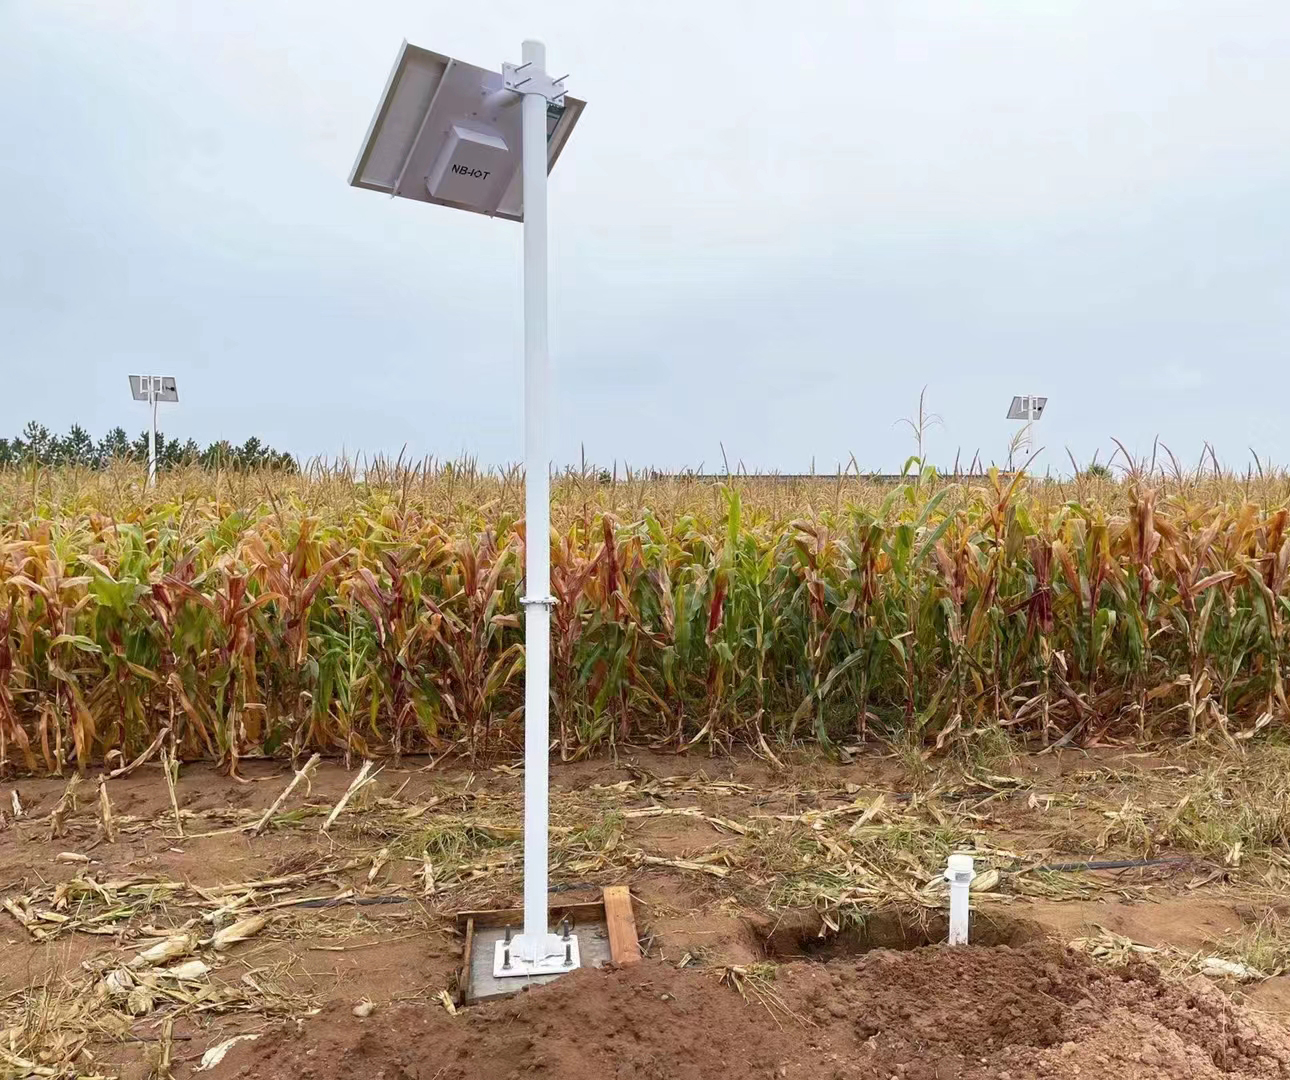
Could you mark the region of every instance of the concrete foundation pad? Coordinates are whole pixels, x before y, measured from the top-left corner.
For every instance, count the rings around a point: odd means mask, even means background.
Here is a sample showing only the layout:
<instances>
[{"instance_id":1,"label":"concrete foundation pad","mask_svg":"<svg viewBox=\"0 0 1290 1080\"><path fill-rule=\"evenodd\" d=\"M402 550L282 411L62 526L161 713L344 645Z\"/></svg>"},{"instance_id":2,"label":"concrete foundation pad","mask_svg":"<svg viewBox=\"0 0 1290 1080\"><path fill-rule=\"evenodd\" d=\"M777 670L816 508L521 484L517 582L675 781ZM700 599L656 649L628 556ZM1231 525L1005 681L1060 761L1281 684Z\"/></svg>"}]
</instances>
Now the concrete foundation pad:
<instances>
[{"instance_id":1,"label":"concrete foundation pad","mask_svg":"<svg viewBox=\"0 0 1290 1080\"><path fill-rule=\"evenodd\" d=\"M503 941L506 931L502 926L474 927L470 961L469 979L464 999L466 1005L511 995L527 987L545 984L561 977L566 971L540 976L512 976L500 978L494 976L494 961L497 943ZM574 929L577 934L581 963L585 967L598 967L612 961L606 919L602 919L577 923Z\"/></svg>"}]
</instances>

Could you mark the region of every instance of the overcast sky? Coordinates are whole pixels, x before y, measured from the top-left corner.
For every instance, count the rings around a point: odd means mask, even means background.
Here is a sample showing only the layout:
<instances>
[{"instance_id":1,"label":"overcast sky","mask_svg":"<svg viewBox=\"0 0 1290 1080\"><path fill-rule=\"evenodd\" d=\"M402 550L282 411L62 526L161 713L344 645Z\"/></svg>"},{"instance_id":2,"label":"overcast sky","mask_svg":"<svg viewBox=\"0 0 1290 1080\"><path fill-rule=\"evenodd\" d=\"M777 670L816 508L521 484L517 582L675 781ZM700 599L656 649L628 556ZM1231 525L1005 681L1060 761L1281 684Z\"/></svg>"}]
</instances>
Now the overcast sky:
<instances>
[{"instance_id":1,"label":"overcast sky","mask_svg":"<svg viewBox=\"0 0 1290 1080\"><path fill-rule=\"evenodd\" d=\"M163 430L200 441L256 435L299 455L400 451L506 462L522 456L521 227L347 187L347 178L401 39L496 69L530 36L546 40L550 68L590 103L553 175L550 194L555 434L557 459L677 466L744 462L749 469L831 469L854 454L864 469L896 469L913 446L895 420L914 411L921 386L944 423L928 439L932 460L1006 457L1009 397L1033 391L1052 399L1039 433L1053 469L1109 451L1112 435L1141 451L1157 436L1191 462L1210 439L1224 461L1244 466L1249 451L1290 463L1290 5L1284 0L779 0L447 4L428 0L0 0L0 434L34 418L53 428L142 429L147 409L129 400L127 372L176 374L182 403L163 408Z\"/></svg>"}]
</instances>

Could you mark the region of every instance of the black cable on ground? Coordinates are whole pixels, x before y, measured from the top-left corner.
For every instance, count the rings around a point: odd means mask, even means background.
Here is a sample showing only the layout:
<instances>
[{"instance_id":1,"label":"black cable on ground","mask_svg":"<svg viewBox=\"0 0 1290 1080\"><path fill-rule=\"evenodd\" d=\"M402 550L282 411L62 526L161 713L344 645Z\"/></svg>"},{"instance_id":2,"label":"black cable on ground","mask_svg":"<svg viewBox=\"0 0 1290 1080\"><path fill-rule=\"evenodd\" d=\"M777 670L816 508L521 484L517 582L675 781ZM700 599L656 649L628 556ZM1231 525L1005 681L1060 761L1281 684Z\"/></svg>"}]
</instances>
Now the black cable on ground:
<instances>
[{"instance_id":1,"label":"black cable on ground","mask_svg":"<svg viewBox=\"0 0 1290 1080\"><path fill-rule=\"evenodd\" d=\"M411 898L404 896L372 896L374 897L322 898L308 899L300 901L289 906L309 908L322 908L344 906L372 906L390 904L400 904L409 902Z\"/></svg>"},{"instance_id":2,"label":"black cable on ground","mask_svg":"<svg viewBox=\"0 0 1290 1080\"><path fill-rule=\"evenodd\" d=\"M1018 863L1003 870L1008 873L1028 871L1070 872L1134 868L1174 865L1191 865L1197 862L1197 858L1186 856L1175 856L1141 859L1089 861L1080 861L1026 866Z\"/></svg>"}]
</instances>

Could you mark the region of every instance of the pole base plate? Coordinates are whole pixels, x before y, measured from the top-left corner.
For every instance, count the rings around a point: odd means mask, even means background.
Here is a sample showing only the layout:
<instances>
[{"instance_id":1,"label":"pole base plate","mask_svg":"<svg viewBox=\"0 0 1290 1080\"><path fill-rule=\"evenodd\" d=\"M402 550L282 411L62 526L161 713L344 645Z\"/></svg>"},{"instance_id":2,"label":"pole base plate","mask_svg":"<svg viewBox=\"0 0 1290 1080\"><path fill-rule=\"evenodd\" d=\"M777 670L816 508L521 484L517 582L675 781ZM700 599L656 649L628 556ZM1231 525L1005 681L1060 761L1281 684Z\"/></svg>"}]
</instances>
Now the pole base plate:
<instances>
[{"instance_id":1,"label":"pole base plate","mask_svg":"<svg viewBox=\"0 0 1290 1080\"><path fill-rule=\"evenodd\" d=\"M581 965L577 934L571 934L566 938L556 934L547 934L538 949L539 958L535 961L523 959L524 955L532 952L524 935L517 935L508 943L503 940L496 941L493 965L493 978L529 977L558 975L575 970Z\"/></svg>"}]
</instances>

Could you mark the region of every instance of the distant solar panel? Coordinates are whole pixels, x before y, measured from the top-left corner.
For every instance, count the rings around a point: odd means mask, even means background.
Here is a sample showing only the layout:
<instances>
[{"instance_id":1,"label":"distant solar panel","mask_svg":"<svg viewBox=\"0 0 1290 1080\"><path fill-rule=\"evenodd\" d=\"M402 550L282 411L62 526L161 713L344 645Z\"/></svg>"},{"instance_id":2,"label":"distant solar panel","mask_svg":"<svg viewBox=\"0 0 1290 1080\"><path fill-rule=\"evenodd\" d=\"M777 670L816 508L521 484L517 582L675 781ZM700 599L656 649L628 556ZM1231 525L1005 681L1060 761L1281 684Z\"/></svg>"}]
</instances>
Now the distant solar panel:
<instances>
[{"instance_id":1,"label":"distant solar panel","mask_svg":"<svg viewBox=\"0 0 1290 1080\"><path fill-rule=\"evenodd\" d=\"M1008 419L1019 420L1026 420L1031 419L1028 409L1030 403L1033 399L1034 406L1033 419L1040 419L1048 401L1047 397L1014 396L1007 415Z\"/></svg>"}]
</instances>

